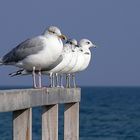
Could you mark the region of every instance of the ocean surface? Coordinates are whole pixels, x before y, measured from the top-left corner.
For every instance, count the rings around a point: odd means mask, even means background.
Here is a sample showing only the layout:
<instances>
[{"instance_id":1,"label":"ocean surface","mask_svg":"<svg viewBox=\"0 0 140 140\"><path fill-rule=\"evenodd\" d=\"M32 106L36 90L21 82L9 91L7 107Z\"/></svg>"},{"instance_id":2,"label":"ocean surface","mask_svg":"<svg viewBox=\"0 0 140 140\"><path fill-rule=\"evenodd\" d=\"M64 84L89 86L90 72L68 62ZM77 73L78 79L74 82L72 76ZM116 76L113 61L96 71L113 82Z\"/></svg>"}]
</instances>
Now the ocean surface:
<instances>
[{"instance_id":1,"label":"ocean surface","mask_svg":"<svg viewBox=\"0 0 140 140\"><path fill-rule=\"evenodd\" d=\"M140 87L83 87L82 90L82 99L80 105L80 140L140 140ZM12 140L12 113L7 112L9 113L0 113L0 140ZM33 109L33 140L41 140L41 108L39 107ZM59 125L59 140L63 140L63 105L60 106ZM5 88L7 87L3 87L3 89Z\"/></svg>"}]
</instances>

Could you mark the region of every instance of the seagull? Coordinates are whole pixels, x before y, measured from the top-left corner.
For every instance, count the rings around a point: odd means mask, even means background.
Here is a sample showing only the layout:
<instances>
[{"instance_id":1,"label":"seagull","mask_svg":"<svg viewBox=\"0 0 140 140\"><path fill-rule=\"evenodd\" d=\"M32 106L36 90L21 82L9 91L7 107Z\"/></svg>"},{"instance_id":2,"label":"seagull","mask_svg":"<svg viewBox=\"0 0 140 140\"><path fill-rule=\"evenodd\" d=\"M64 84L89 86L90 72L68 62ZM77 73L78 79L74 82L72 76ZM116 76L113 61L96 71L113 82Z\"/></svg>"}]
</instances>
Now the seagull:
<instances>
[{"instance_id":1,"label":"seagull","mask_svg":"<svg viewBox=\"0 0 140 140\"><path fill-rule=\"evenodd\" d=\"M91 47L95 47L97 46L90 41L91 40L85 39L81 39L79 42L79 47L77 51L77 47L76 49L75 47L77 55L76 58L72 58L75 60L76 60L76 62L73 68L69 71L68 72L69 76L70 74L72 75L72 79L74 88L76 88L75 75L76 72L79 72L85 70L88 66L90 62L91 58L91 53L90 49ZM67 87L70 87L70 83L69 81L69 86Z\"/></svg>"},{"instance_id":2,"label":"seagull","mask_svg":"<svg viewBox=\"0 0 140 140\"><path fill-rule=\"evenodd\" d=\"M82 51L83 49L84 62L79 70L80 71L81 71L85 70L88 66L90 62L91 58L91 53L90 49L91 47L96 48L97 46L89 40L87 39L83 39L78 43L81 45L79 45L81 49Z\"/></svg>"},{"instance_id":3,"label":"seagull","mask_svg":"<svg viewBox=\"0 0 140 140\"><path fill-rule=\"evenodd\" d=\"M33 81L33 85L36 89L37 88L36 79L35 80L36 71L38 72L39 76L39 87L41 87L41 71L46 69L54 63L60 56L62 52L63 48L63 43L61 39L67 40L66 36L62 34L59 28L55 26L50 26L43 34L26 40L18 45L18 46L14 48L0 59L0 65L11 65L16 66L20 68L22 68L28 71L32 71Z\"/></svg>"},{"instance_id":4,"label":"seagull","mask_svg":"<svg viewBox=\"0 0 140 140\"><path fill-rule=\"evenodd\" d=\"M77 53L78 49L77 40L75 39L73 39L69 42L71 43L71 47L69 49L69 54L67 55L71 56L69 58L66 54L66 59L67 57L69 61L65 67L58 72L59 73L66 74L66 87L70 87L70 77L69 70L70 72L71 68L72 70L75 65L77 60Z\"/></svg>"}]
</instances>

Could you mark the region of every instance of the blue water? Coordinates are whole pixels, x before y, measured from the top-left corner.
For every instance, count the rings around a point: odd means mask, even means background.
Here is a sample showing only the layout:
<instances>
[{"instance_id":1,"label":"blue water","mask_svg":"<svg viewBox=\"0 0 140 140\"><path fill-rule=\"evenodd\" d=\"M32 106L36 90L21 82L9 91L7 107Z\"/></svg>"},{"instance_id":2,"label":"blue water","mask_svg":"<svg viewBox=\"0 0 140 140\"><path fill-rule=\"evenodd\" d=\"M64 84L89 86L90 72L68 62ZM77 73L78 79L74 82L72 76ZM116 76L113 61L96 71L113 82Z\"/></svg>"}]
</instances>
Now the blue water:
<instances>
[{"instance_id":1,"label":"blue water","mask_svg":"<svg viewBox=\"0 0 140 140\"><path fill-rule=\"evenodd\" d=\"M140 140L140 88L138 87L83 87L82 90L82 99L80 105L80 140ZM11 140L12 134L12 113L0 113L0 140ZM33 111L33 140L40 140L41 138L41 108L34 108ZM59 140L63 140L63 105L60 106L59 127Z\"/></svg>"}]
</instances>

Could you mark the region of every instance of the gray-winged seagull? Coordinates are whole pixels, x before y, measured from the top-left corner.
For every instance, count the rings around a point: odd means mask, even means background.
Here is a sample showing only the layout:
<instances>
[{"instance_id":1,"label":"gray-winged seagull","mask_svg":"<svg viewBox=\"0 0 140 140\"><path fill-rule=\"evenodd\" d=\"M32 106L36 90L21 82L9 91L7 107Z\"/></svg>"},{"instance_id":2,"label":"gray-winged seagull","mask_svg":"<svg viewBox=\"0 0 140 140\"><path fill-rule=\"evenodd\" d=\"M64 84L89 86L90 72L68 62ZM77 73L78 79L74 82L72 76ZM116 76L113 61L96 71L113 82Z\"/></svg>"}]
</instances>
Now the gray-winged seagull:
<instances>
[{"instance_id":1,"label":"gray-winged seagull","mask_svg":"<svg viewBox=\"0 0 140 140\"><path fill-rule=\"evenodd\" d=\"M10 52L3 56L0 60L0 64L3 65L12 65L25 69L29 71L32 71L33 79L33 84L35 88L37 87L35 77L35 71L38 71L39 77L39 87L41 87L41 70L45 70L57 60L61 54L63 49L63 43L61 39L67 40L66 39L66 38L61 32L59 28L54 26L50 26L43 34L33 38L25 40L25 41L20 44L16 47L11 50Z\"/></svg>"}]
</instances>

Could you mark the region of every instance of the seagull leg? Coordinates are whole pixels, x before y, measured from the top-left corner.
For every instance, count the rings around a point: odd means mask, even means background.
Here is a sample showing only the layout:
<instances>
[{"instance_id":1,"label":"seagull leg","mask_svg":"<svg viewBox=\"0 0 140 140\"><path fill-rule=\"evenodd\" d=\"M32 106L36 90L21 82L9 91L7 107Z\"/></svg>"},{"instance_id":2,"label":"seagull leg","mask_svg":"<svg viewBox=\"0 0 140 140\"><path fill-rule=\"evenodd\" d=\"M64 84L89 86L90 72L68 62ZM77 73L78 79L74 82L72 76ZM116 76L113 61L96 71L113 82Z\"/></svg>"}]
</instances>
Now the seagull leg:
<instances>
[{"instance_id":1,"label":"seagull leg","mask_svg":"<svg viewBox=\"0 0 140 140\"><path fill-rule=\"evenodd\" d=\"M36 82L36 78L35 67L33 67L32 75L33 79L33 87L36 88L37 88Z\"/></svg>"},{"instance_id":2,"label":"seagull leg","mask_svg":"<svg viewBox=\"0 0 140 140\"><path fill-rule=\"evenodd\" d=\"M52 74L52 87L55 87L55 76L56 75Z\"/></svg>"},{"instance_id":3,"label":"seagull leg","mask_svg":"<svg viewBox=\"0 0 140 140\"><path fill-rule=\"evenodd\" d=\"M68 88L68 74L66 74L66 88Z\"/></svg>"},{"instance_id":4,"label":"seagull leg","mask_svg":"<svg viewBox=\"0 0 140 140\"><path fill-rule=\"evenodd\" d=\"M54 74L56 75L56 86L59 87L60 87L59 84L59 77L58 73Z\"/></svg>"},{"instance_id":5,"label":"seagull leg","mask_svg":"<svg viewBox=\"0 0 140 140\"><path fill-rule=\"evenodd\" d=\"M63 83L63 74L60 74L60 87L63 88L64 88Z\"/></svg>"},{"instance_id":6,"label":"seagull leg","mask_svg":"<svg viewBox=\"0 0 140 140\"><path fill-rule=\"evenodd\" d=\"M39 80L39 88L42 88L42 79L41 74L41 70L39 70L38 74L39 78L38 76Z\"/></svg>"},{"instance_id":7,"label":"seagull leg","mask_svg":"<svg viewBox=\"0 0 140 140\"><path fill-rule=\"evenodd\" d=\"M70 74L66 74L66 88L70 88L71 84L70 83Z\"/></svg>"},{"instance_id":8,"label":"seagull leg","mask_svg":"<svg viewBox=\"0 0 140 140\"><path fill-rule=\"evenodd\" d=\"M68 74L68 88L72 87L71 86L71 74Z\"/></svg>"},{"instance_id":9,"label":"seagull leg","mask_svg":"<svg viewBox=\"0 0 140 140\"><path fill-rule=\"evenodd\" d=\"M74 88L76 88L76 83L75 74L73 72L72 77L72 79Z\"/></svg>"},{"instance_id":10,"label":"seagull leg","mask_svg":"<svg viewBox=\"0 0 140 140\"><path fill-rule=\"evenodd\" d=\"M53 85L52 73L51 72L49 76L50 78L50 87L54 86Z\"/></svg>"}]
</instances>

